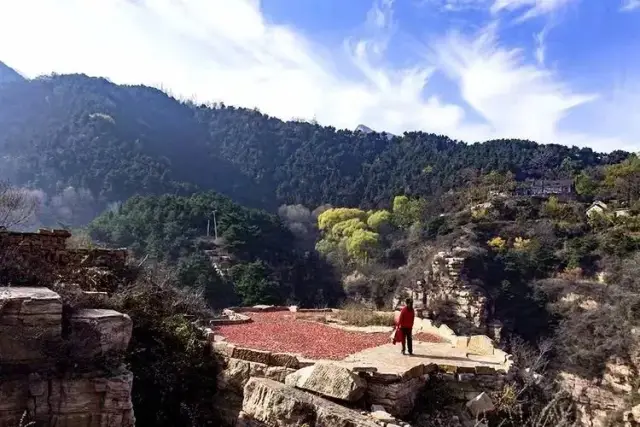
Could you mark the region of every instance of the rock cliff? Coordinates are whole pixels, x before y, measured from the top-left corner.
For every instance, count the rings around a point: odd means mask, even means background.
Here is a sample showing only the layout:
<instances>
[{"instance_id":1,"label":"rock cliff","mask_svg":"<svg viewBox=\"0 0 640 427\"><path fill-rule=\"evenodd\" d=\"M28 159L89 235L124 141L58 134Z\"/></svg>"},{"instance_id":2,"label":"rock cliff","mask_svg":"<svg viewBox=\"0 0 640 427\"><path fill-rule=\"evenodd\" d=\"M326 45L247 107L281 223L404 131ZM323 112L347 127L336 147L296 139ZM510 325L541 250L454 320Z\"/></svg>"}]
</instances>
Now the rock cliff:
<instances>
[{"instance_id":1,"label":"rock cliff","mask_svg":"<svg viewBox=\"0 0 640 427\"><path fill-rule=\"evenodd\" d=\"M24 413L28 422L33 421L44 426L87 427L133 427L135 422L131 398L133 375L123 366L123 357L132 335L132 322L129 316L112 310L89 308L103 293L83 290L90 287L91 271L104 271L125 266L126 255L125 251L87 250L66 249L66 239L71 235L64 231L42 230L38 233L0 232L1 276L5 286L0 286L0 427L17 427ZM81 270L85 272L83 284L61 282L76 277Z\"/></svg>"}]
</instances>

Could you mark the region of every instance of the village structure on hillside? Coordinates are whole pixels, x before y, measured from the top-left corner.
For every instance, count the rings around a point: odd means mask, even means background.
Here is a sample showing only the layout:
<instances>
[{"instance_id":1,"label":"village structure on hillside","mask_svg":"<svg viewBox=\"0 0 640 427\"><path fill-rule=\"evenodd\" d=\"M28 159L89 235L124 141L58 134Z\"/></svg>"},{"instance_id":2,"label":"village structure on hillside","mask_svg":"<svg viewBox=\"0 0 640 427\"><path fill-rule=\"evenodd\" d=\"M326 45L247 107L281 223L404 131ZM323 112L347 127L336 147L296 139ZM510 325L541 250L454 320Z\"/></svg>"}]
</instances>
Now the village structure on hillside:
<instances>
[{"instance_id":1,"label":"village structure on hillside","mask_svg":"<svg viewBox=\"0 0 640 427\"><path fill-rule=\"evenodd\" d=\"M545 198L554 195L563 198L571 198L575 196L574 184L572 180L533 180L527 181L519 182L516 188L516 194L521 196L540 197Z\"/></svg>"}]
</instances>

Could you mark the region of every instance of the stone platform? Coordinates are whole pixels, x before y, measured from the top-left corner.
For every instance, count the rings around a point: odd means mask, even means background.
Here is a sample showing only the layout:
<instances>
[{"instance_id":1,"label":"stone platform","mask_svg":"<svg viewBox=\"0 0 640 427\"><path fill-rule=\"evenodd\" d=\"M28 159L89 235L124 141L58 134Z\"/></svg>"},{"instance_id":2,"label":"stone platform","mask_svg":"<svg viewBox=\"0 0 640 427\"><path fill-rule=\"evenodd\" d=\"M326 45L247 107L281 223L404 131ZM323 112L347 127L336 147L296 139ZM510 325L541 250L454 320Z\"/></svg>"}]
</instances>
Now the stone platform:
<instances>
[{"instance_id":1,"label":"stone platform","mask_svg":"<svg viewBox=\"0 0 640 427\"><path fill-rule=\"evenodd\" d=\"M478 371L489 373L494 372L507 372L511 364L504 352L496 352L491 355L481 355L470 353L466 349L454 347L449 343L434 343L414 342L413 347L414 352L413 356L406 356L401 354L399 345L388 344L364 350L349 356L343 360L340 364L357 369L375 368L376 375L406 377L408 372L419 371L421 365L427 370L429 366L434 365L449 373L465 372L474 373Z\"/></svg>"}]
</instances>

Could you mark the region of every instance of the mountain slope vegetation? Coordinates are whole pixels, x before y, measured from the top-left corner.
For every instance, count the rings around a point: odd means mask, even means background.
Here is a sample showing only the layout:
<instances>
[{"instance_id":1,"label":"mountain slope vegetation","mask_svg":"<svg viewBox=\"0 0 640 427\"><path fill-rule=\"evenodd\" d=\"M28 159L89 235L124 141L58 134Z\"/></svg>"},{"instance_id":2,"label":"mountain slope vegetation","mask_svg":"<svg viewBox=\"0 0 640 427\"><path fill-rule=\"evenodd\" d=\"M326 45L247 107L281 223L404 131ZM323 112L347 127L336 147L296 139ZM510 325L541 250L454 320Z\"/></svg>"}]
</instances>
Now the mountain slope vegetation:
<instances>
[{"instance_id":1,"label":"mountain slope vegetation","mask_svg":"<svg viewBox=\"0 0 640 427\"><path fill-rule=\"evenodd\" d=\"M123 201L134 195L189 194L198 190L215 190L243 204L273 211L282 204L302 204L315 207L326 203L343 206L377 207L387 204L398 193L425 197L435 195L464 184L484 171L512 171L518 181L533 178L570 178L580 169L622 161L628 154L619 152L603 155L586 148L570 148L559 145L540 145L530 141L506 140L467 144L440 135L412 132L393 138L383 133L342 130L299 121L286 122L252 110L215 104L208 106L179 101L156 89L142 86L118 86L105 79L76 75L52 75L29 80L20 79L0 87L0 166L3 176L18 184L42 189L49 197L69 187L90 191L95 199L96 209L103 209L109 202Z\"/></svg>"}]
</instances>

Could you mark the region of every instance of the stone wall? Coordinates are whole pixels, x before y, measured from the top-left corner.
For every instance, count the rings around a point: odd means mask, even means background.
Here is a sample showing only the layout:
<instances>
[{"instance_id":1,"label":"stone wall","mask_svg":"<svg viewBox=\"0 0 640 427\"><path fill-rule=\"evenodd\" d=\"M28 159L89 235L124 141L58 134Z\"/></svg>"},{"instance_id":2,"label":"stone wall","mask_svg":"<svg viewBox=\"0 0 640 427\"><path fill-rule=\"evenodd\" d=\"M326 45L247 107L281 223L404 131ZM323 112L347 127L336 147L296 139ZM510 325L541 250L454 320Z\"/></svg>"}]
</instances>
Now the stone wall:
<instances>
[{"instance_id":1,"label":"stone wall","mask_svg":"<svg viewBox=\"0 0 640 427\"><path fill-rule=\"evenodd\" d=\"M1 230L0 235L0 277L6 283L24 285L43 285L50 286L59 279L74 276L75 280L83 281L84 275L74 274L80 269L107 269L111 271L119 271L125 267L128 253L125 249L114 250L104 249L72 249L67 247L67 240L71 235L67 230L55 230L41 229L36 233L24 233Z\"/></svg>"},{"instance_id":2,"label":"stone wall","mask_svg":"<svg viewBox=\"0 0 640 427\"><path fill-rule=\"evenodd\" d=\"M21 417L27 410L27 421L37 421L38 425L76 427L130 427L135 424L131 399L132 375L122 364L123 354L127 347L132 334L132 322L128 316L112 310L82 309L63 314L62 298L55 292L45 287L0 287L0 427L16 427ZM105 359L111 368L106 370Z\"/></svg>"}]
</instances>

